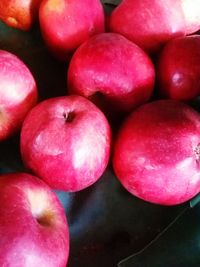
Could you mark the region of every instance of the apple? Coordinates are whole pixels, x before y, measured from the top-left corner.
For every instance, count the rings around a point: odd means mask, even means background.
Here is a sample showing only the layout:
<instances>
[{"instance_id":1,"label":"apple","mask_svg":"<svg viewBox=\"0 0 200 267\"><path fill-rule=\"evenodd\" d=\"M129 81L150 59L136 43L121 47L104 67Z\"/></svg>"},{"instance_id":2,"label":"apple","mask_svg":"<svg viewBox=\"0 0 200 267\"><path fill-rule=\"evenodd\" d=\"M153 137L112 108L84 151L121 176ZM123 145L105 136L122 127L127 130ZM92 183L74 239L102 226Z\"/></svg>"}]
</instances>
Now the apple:
<instances>
[{"instance_id":1,"label":"apple","mask_svg":"<svg viewBox=\"0 0 200 267\"><path fill-rule=\"evenodd\" d=\"M57 59L64 60L69 59L70 56L76 49L81 44L91 36L98 33L105 31L105 19L103 7L100 0L78 0L74 1L66 0L43 0L40 6L39 11L39 17L41 32L43 36L45 42L50 51Z\"/></svg>"},{"instance_id":2,"label":"apple","mask_svg":"<svg viewBox=\"0 0 200 267\"><path fill-rule=\"evenodd\" d=\"M68 69L67 78L68 90L69 94L78 94L90 99L92 101L109 117L109 113L114 116L118 113L125 112L129 112L133 109L149 100L152 94L154 87L155 72L153 63L148 55L139 47L121 35L116 33L101 33L92 37L78 48L72 57Z\"/></svg>"},{"instance_id":3,"label":"apple","mask_svg":"<svg viewBox=\"0 0 200 267\"><path fill-rule=\"evenodd\" d=\"M186 33L189 34L197 32L199 29L200 31L200 0L180 0L181 2L182 7L186 23Z\"/></svg>"},{"instance_id":4,"label":"apple","mask_svg":"<svg viewBox=\"0 0 200 267\"><path fill-rule=\"evenodd\" d=\"M81 190L91 185L98 180L106 168L110 157L111 135L111 130L107 120L103 113L92 103L88 100L80 96L74 95L72 96L64 96L47 99L40 103L31 110L27 116L22 126L20 142L21 146L21 153L23 161L26 167L49 184L53 188L73 192Z\"/></svg>"},{"instance_id":5,"label":"apple","mask_svg":"<svg viewBox=\"0 0 200 267\"><path fill-rule=\"evenodd\" d=\"M11 136L19 130L26 115L29 110L36 104L38 96L37 88L35 80L28 67L18 57L13 54L9 52L4 50L0 50L0 141L4 140Z\"/></svg>"},{"instance_id":6,"label":"apple","mask_svg":"<svg viewBox=\"0 0 200 267\"><path fill-rule=\"evenodd\" d=\"M185 35L185 18L181 7L180 0L146 0L138 1L128 0L124 0L112 11L109 21L109 27L110 31L122 34L123 35L140 46L142 48L149 53L156 53L162 46L164 44L171 39L176 37Z\"/></svg>"},{"instance_id":7,"label":"apple","mask_svg":"<svg viewBox=\"0 0 200 267\"><path fill-rule=\"evenodd\" d=\"M24 31L30 30L33 24L36 20L38 16L38 11L41 0L1 0L0 3L0 20L1 20L5 23L10 26L21 30L26 30Z\"/></svg>"},{"instance_id":8,"label":"apple","mask_svg":"<svg viewBox=\"0 0 200 267\"><path fill-rule=\"evenodd\" d=\"M1 204L0 209L0 234L1 238L0 257L0 266L13 267L34 267L38 266L45 267L66 267L69 251L69 231L67 221L64 210L57 198L56 194L40 179L26 173L10 173L0 175L0 200Z\"/></svg>"},{"instance_id":9,"label":"apple","mask_svg":"<svg viewBox=\"0 0 200 267\"><path fill-rule=\"evenodd\" d=\"M143 105L129 115L122 125L119 131L114 145L113 160L113 166L116 176L124 187L133 195L149 202L162 205L174 205L182 203L194 197L200 190L200 174L199 170L200 156L200 114L186 104L175 100L159 100Z\"/></svg>"},{"instance_id":10,"label":"apple","mask_svg":"<svg viewBox=\"0 0 200 267\"><path fill-rule=\"evenodd\" d=\"M157 77L158 91L161 96L168 98L185 101L191 100L200 95L200 35L192 35L174 39L168 42L162 51L158 58L157 67Z\"/></svg>"}]
</instances>

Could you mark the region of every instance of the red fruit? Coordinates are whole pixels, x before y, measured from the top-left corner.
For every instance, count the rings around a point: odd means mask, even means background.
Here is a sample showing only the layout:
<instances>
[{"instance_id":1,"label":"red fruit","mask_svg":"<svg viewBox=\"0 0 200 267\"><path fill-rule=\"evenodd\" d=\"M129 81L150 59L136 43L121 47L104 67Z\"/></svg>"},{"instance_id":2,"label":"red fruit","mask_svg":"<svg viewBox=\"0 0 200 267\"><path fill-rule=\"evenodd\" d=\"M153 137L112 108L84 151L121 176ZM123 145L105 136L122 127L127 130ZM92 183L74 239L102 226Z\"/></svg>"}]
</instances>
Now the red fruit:
<instances>
[{"instance_id":1,"label":"red fruit","mask_svg":"<svg viewBox=\"0 0 200 267\"><path fill-rule=\"evenodd\" d=\"M123 0L116 9L112 12L109 23L109 27L110 31L116 32L121 34L137 44L142 48L148 52L153 53L157 52L163 45L171 39L176 37L185 35L185 19L181 5L179 0L141 0L137 1L129 0Z\"/></svg>"},{"instance_id":2,"label":"red fruit","mask_svg":"<svg viewBox=\"0 0 200 267\"><path fill-rule=\"evenodd\" d=\"M199 170L200 166L200 114L187 105L183 103L171 100L161 100L143 105L135 111L126 119L119 132L114 149L113 165L116 175L124 187L132 194L142 199L153 203L165 205L175 205L187 201L196 195L200 190L200 174Z\"/></svg>"},{"instance_id":3,"label":"red fruit","mask_svg":"<svg viewBox=\"0 0 200 267\"><path fill-rule=\"evenodd\" d=\"M102 112L92 103L88 100L82 97L73 95L75 96L58 97L46 100L39 104L29 112L24 122L21 133L21 153L25 165L54 188L69 191L77 191L85 188L91 185L98 180L103 173L109 161L111 140L111 131L108 123Z\"/></svg>"},{"instance_id":4,"label":"red fruit","mask_svg":"<svg viewBox=\"0 0 200 267\"><path fill-rule=\"evenodd\" d=\"M67 59L69 55L74 52L77 47L85 41L91 36L95 34L103 32L105 30L104 19L104 12L103 7L100 1L101 0L43 0L40 6L39 12L39 16L41 31L45 41L49 49L58 59L63 60Z\"/></svg>"},{"instance_id":5,"label":"red fruit","mask_svg":"<svg viewBox=\"0 0 200 267\"><path fill-rule=\"evenodd\" d=\"M106 114L109 112L115 114L116 111L128 112L147 101L151 97L154 86L154 82L155 74L154 67L149 57L142 49L119 34L111 33L103 33L92 37L77 49L71 60L68 71L68 88L70 94L78 94L88 98L95 102Z\"/></svg>"},{"instance_id":6,"label":"red fruit","mask_svg":"<svg viewBox=\"0 0 200 267\"><path fill-rule=\"evenodd\" d=\"M175 39L168 42L162 51L158 59L157 71L158 85L158 90L162 96L173 99L180 100L190 100L200 95L200 36L196 35L192 35L194 36L189 36Z\"/></svg>"},{"instance_id":7,"label":"red fruit","mask_svg":"<svg viewBox=\"0 0 200 267\"><path fill-rule=\"evenodd\" d=\"M0 3L0 19L7 24L12 27L17 28L23 30L29 30L36 19L38 15L38 11L41 0L1 0Z\"/></svg>"},{"instance_id":8,"label":"red fruit","mask_svg":"<svg viewBox=\"0 0 200 267\"><path fill-rule=\"evenodd\" d=\"M38 266L59 267L66 267L69 251L69 231L64 209L59 202L56 196L45 183L36 177L23 173L14 173L12 174L5 174L0 176L0 201L2 204L0 207L0 234L1 238L0 255L0 266L13 267L34 267Z\"/></svg>"},{"instance_id":9,"label":"red fruit","mask_svg":"<svg viewBox=\"0 0 200 267\"><path fill-rule=\"evenodd\" d=\"M0 50L0 141L6 139L19 130L26 115L29 110L36 104L37 98L37 90L36 83L30 71L26 65L16 56L6 51Z\"/></svg>"}]
</instances>

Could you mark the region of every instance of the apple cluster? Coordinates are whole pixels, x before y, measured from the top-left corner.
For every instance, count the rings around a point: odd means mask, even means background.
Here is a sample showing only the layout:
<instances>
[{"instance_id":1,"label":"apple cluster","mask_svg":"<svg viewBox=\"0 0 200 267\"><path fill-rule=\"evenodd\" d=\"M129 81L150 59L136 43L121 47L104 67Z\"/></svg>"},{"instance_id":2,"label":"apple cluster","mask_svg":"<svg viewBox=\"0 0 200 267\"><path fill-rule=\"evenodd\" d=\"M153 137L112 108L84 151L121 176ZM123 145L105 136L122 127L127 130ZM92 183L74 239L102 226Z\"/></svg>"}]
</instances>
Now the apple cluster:
<instances>
[{"instance_id":1,"label":"apple cluster","mask_svg":"<svg viewBox=\"0 0 200 267\"><path fill-rule=\"evenodd\" d=\"M69 229L65 212L52 188L70 192L77 192L94 184L111 165L117 179L133 195L148 202L161 205L176 205L187 201L200 192L200 113L190 106L190 102L200 96L200 17L200 0L123 0L114 8L109 13L105 13L104 6L100 0L2 0L0 4L0 19L10 26L23 30L30 30L34 23L38 22L38 26L47 49L54 58L67 63L66 84L66 95L60 95L40 101L37 81L26 64L16 55L4 50L0 50L0 143L19 132L20 151L26 173L18 173L2 174L0 178L0 201L5 204L0 207L0 233L1 239L0 266L15 267L46 267L48 261L48 267L66 267L69 254ZM17 226L13 230L13 218ZM20 221L29 222L22 225ZM16 194L15 200L11 194Z\"/></svg>"}]
</instances>

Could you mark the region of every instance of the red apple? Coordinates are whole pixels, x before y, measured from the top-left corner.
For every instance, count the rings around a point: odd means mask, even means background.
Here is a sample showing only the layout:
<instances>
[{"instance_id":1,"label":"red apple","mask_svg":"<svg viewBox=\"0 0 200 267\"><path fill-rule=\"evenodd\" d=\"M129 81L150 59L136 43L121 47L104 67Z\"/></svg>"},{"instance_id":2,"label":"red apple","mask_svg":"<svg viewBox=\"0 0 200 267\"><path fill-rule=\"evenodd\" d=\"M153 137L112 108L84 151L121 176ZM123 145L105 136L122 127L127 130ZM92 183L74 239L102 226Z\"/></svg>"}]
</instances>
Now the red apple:
<instances>
[{"instance_id":1,"label":"red apple","mask_svg":"<svg viewBox=\"0 0 200 267\"><path fill-rule=\"evenodd\" d=\"M200 0L180 0L181 2L182 7L185 18L186 26L186 33L189 34L193 33L199 30L200 30Z\"/></svg>"},{"instance_id":2,"label":"red apple","mask_svg":"<svg viewBox=\"0 0 200 267\"><path fill-rule=\"evenodd\" d=\"M23 173L13 173L11 174L5 174L0 176L0 200L1 204L0 209L0 234L1 238L0 257L0 266L13 267L34 267L38 266L45 267L66 267L69 251L69 232L64 210L61 205L56 196L45 183L36 177Z\"/></svg>"},{"instance_id":3,"label":"red apple","mask_svg":"<svg viewBox=\"0 0 200 267\"><path fill-rule=\"evenodd\" d=\"M49 99L42 102L32 109L27 116L24 122L21 133L21 153L25 165L40 177L44 179L51 187L67 191L78 191L89 186L98 180L103 173L108 163L110 154L111 132L108 122L102 112L92 103L83 97L75 96L58 97Z\"/></svg>"},{"instance_id":4,"label":"red apple","mask_svg":"<svg viewBox=\"0 0 200 267\"><path fill-rule=\"evenodd\" d=\"M149 202L165 205L173 205L182 203L194 197L200 190L200 174L199 170L200 158L200 114L184 103L173 100L161 100L142 105L127 118L119 131L114 148L113 165L116 175L122 184L129 192L138 197Z\"/></svg>"},{"instance_id":5,"label":"red apple","mask_svg":"<svg viewBox=\"0 0 200 267\"><path fill-rule=\"evenodd\" d=\"M23 30L29 30L32 26L38 15L38 11L41 0L1 0L0 3L0 19L7 24L12 27L17 28Z\"/></svg>"},{"instance_id":6,"label":"red apple","mask_svg":"<svg viewBox=\"0 0 200 267\"><path fill-rule=\"evenodd\" d=\"M104 12L103 7L100 0L78 0L74 1L66 0L43 0L40 6L39 13L39 18L41 30L43 36L48 48L57 58L61 60L65 60L70 54L74 52L76 48L91 36L98 33L105 31L104 18Z\"/></svg>"},{"instance_id":7,"label":"red apple","mask_svg":"<svg viewBox=\"0 0 200 267\"><path fill-rule=\"evenodd\" d=\"M159 93L164 97L178 100L190 100L200 95L200 35L193 35L174 39L168 42L162 51L158 59L157 69L158 89Z\"/></svg>"},{"instance_id":8,"label":"red apple","mask_svg":"<svg viewBox=\"0 0 200 267\"><path fill-rule=\"evenodd\" d=\"M153 53L157 52L162 46L164 44L172 38L185 35L185 20L181 6L180 0L145 0L139 1L127 0L123 0L116 9L114 9L109 20L109 27L110 31L116 32L121 34L137 44L142 48L148 52Z\"/></svg>"},{"instance_id":9,"label":"red apple","mask_svg":"<svg viewBox=\"0 0 200 267\"><path fill-rule=\"evenodd\" d=\"M36 83L29 69L18 57L11 53L0 49L0 141L1 141L9 137L16 132L20 128L23 121L28 111L36 104L37 98L37 90Z\"/></svg>"},{"instance_id":10,"label":"red apple","mask_svg":"<svg viewBox=\"0 0 200 267\"><path fill-rule=\"evenodd\" d=\"M90 99L102 109L106 115L110 112L115 115L115 112L128 112L147 101L151 97L154 86L155 71L151 60L147 54L139 47L124 37L119 34L113 33L102 33L92 37L78 48L74 54L71 60L68 71L68 89L70 94L78 94Z\"/></svg>"}]
</instances>

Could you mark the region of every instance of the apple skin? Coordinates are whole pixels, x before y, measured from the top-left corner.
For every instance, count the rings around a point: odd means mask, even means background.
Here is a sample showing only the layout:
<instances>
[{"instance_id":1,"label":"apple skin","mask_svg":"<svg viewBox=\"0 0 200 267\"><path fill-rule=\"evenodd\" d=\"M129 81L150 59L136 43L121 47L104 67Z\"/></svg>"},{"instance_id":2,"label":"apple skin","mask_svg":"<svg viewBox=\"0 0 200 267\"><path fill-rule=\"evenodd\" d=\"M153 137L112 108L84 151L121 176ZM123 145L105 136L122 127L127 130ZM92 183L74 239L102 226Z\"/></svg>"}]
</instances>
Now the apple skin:
<instances>
[{"instance_id":1,"label":"apple skin","mask_svg":"<svg viewBox=\"0 0 200 267\"><path fill-rule=\"evenodd\" d=\"M136 107L146 102L150 99L154 88L155 72L154 66L149 56L139 47L121 35L114 33L102 33L92 37L78 48L72 57L68 70L67 77L68 90L69 94L78 94L90 99L92 101L109 117L110 117L109 113L114 116L118 113L123 112L129 112Z\"/></svg>"},{"instance_id":2,"label":"apple skin","mask_svg":"<svg viewBox=\"0 0 200 267\"><path fill-rule=\"evenodd\" d=\"M23 121L27 113L37 102L38 96L37 86L33 76L28 68L18 57L11 53L4 50L0 50L0 141L4 140L8 138L12 135L16 133L21 127Z\"/></svg>"},{"instance_id":3,"label":"apple skin","mask_svg":"<svg viewBox=\"0 0 200 267\"><path fill-rule=\"evenodd\" d=\"M33 24L36 20L38 16L38 11L41 0L1 0L0 3L0 20L1 20L9 26L12 27L22 30L26 31L30 30Z\"/></svg>"},{"instance_id":4,"label":"apple skin","mask_svg":"<svg viewBox=\"0 0 200 267\"><path fill-rule=\"evenodd\" d=\"M191 34L197 32L199 29L200 31L200 0L180 0L181 2L182 7L185 19L186 25L186 34Z\"/></svg>"},{"instance_id":5,"label":"apple skin","mask_svg":"<svg viewBox=\"0 0 200 267\"><path fill-rule=\"evenodd\" d=\"M57 59L61 60L65 60L70 58L71 54L75 51L77 47L93 35L105 31L105 17L103 7L100 0L78 0L74 1L66 0L43 0L40 6L39 11L39 17L41 32L43 36L45 42L50 51Z\"/></svg>"},{"instance_id":6,"label":"apple skin","mask_svg":"<svg viewBox=\"0 0 200 267\"><path fill-rule=\"evenodd\" d=\"M34 267L38 266L45 267L66 267L69 253L69 231L65 212L56 195L42 180L34 176L24 173L9 173L0 176L0 202L2 203L0 207L0 234L1 238L0 259L0 266L13 267Z\"/></svg>"},{"instance_id":7,"label":"apple skin","mask_svg":"<svg viewBox=\"0 0 200 267\"><path fill-rule=\"evenodd\" d=\"M200 95L200 36L198 35L191 35L183 37L174 39L168 42L161 52L158 58L157 67L157 77L158 91L161 96L167 98L184 101L189 101Z\"/></svg>"},{"instance_id":8,"label":"apple skin","mask_svg":"<svg viewBox=\"0 0 200 267\"><path fill-rule=\"evenodd\" d=\"M181 6L180 0L148 0L138 1L128 0L124 0L112 11L109 21L109 30L112 32L116 32L121 34L138 45L142 48L147 52L153 54L158 52L163 45L171 39L176 37L185 35L185 20Z\"/></svg>"},{"instance_id":9,"label":"apple skin","mask_svg":"<svg viewBox=\"0 0 200 267\"><path fill-rule=\"evenodd\" d=\"M184 103L173 100L158 100L147 104L140 107L129 115L122 125L115 142L113 156L113 167L116 175L123 186L132 194L146 201L157 204L164 205L174 205L182 203L194 197L200 190L200 174L199 170L200 154L200 114Z\"/></svg>"},{"instance_id":10,"label":"apple skin","mask_svg":"<svg viewBox=\"0 0 200 267\"><path fill-rule=\"evenodd\" d=\"M32 109L27 116L23 124L21 132L21 153L23 161L26 166L49 184L53 188L72 192L81 190L91 185L98 180L106 168L110 157L111 137L111 130L107 120L103 113L91 102L83 97L74 95L75 96L65 96L48 99L42 102Z\"/></svg>"}]
</instances>

